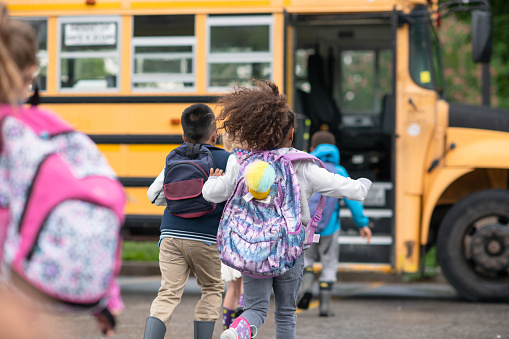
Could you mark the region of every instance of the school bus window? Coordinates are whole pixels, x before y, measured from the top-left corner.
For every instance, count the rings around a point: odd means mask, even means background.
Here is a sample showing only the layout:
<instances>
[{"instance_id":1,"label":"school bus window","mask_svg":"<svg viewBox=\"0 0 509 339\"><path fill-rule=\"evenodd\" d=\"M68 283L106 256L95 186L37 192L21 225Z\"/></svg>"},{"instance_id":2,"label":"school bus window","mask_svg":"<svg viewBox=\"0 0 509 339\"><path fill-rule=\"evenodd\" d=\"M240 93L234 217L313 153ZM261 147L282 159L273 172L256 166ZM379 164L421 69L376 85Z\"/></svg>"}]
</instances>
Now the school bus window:
<instances>
[{"instance_id":1,"label":"school bus window","mask_svg":"<svg viewBox=\"0 0 509 339\"><path fill-rule=\"evenodd\" d=\"M85 91L113 91L118 90L118 77L120 65L120 42L119 38L120 24L120 17L66 17L59 20L59 61L59 86L60 90Z\"/></svg>"},{"instance_id":2,"label":"school bus window","mask_svg":"<svg viewBox=\"0 0 509 339\"><path fill-rule=\"evenodd\" d=\"M445 90L444 85L443 71L441 54L440 43L439 39L433 27L430 24L431 38L432 49L433 59L433 66L435 77L435 86L437 91L443 96Z\"/></svg>"},{"instance_id":3,"label":"school bus window","mask_svg":"<svg viewBox=\"0 0 509 339\"><path fill-rule=\"evenodd\" d=\"M160 90L171 91L194 90L196 76L194 72L195 52L196 41L194 35L194 15L167 15L165 16L134 16L134 27L132 43L133 47L133 65L132 86L134 90L147 91Z\"/></svg>"},{"instance_id":4,"label":"school bus window","mask_svg":"<svg viewBox=\"0 0 509 339\"><path fill-rule=\"evenodd\" d=\"M375 104L375 52L373 51L343 51L341 54L341 70L342 74L341 79L342 87L341 92L343 97L341 103L341 108L344 113L373 113Z\"/></svg>"},{"instance_id":5,"label":"school bus window","mask_svg":"<svg viewBox=\"0 0 509 339\"><path fill-rule=\"evenodd\" d=\"M410 73L414 81L419 85L426 88L434 89L432 61L430 58L430 51L431 47L429 42L428 33L428 23L421 19L415 22L410 25L410 55L409 59L410 67Z\"/></svg>"},{"instance_id":6,"label":"school bus window","mask_svg":"<svg viewBox=\"0 0 509 339\"><path fill-rule=\"evenodd\" d=\"M382 109L382 101L384 96L392 92L392 52L389 50L347 50L341 52L341 109L344 114L368 114L377 115L381 113Z\"/></svg>"},{"instance_id":7,"label":"school bus window","mask_svg":"<svg viewBox=\"0 0 509 339\"><path fill-rule=\"evenodd\" d=\"M207 20L208 44L207 58L208 62L208 90L225 89L232 86L252 86L250 78L272 78L273 16L209 16Z\"/></svg>"},{"instance_id":8,"label":"school bus window","mask_svg":"<svg viewBox=\"0 0 509 339\"><path fill-rule=\"evenodd\" d=\"M38 49L37 54L39 66L39 69L37 73L37 84L40 90L46 90L47 70L48 61L47 42L47 18L15 18L24 21L31 25L36 33L37 37Z\"/></svg>"}]
</instances>

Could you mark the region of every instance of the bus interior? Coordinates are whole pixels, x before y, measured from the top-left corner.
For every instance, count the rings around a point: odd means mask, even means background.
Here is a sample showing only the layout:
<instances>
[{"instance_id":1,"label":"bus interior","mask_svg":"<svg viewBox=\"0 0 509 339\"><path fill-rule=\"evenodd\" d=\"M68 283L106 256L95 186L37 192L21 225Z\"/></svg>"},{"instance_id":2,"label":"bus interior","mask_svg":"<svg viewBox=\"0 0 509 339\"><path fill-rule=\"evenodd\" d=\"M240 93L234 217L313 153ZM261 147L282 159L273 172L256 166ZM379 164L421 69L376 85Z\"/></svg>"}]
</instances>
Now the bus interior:
<instances>
[{"instance_id":1,"label":"bus interior","mask_svg":"<svg viewBox=\"0 0 509 339\"><path fill-rule=\"evenodd\" d=\"M341 164L352 178L367 177L375 183L364 203L365 213L370 219L373 232L373 244L381 246L366 246L359 237L355 226L348 209L343 206L341 212L341 262L350 261L370 263L391 263L391 253L394 206L393 194L393 135L395 120L394 91L394 63L393 52L394 32L389 14L383 17L349 18L345 16L315 15L301 15L291 18L294 31L293 106L300 119L299 135L308 133L309 139L302 138L296 146L307 151L313 133L320 130L328 130L335 135L341 158Z\"/></svg>"}]
</instances>

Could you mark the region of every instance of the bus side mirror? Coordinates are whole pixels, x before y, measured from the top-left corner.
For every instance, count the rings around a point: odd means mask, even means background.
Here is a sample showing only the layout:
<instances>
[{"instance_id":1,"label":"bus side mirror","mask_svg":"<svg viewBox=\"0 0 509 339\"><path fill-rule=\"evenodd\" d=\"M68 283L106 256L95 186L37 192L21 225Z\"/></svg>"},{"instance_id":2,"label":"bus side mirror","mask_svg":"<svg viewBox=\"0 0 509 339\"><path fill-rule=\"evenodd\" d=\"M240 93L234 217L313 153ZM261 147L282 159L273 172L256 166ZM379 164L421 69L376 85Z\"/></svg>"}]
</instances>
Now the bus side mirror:
<instances>
[{"instance_id":1,"label":"bus side mirror","mask_svg":"<svg viewBox=\"0 0 509 339\"><path fill-rule=\"evenodd\" d=\"M473 10L472 13L472 26L471 30L472 42L472 53L473 61L477 63L489 63L491 58L492 50L492 16L490 12L488 11Z\"/></svg>"}]
</instances>

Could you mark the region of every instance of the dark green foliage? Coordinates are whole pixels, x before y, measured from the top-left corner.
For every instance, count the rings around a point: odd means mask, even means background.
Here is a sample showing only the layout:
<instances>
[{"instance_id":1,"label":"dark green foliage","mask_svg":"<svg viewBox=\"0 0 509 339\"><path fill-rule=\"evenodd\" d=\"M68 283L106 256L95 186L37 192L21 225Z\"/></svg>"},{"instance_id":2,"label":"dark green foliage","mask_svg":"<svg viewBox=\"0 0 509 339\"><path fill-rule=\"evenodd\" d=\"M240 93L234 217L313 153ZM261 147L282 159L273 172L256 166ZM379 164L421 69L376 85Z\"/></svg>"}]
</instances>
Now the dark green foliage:
<instances>
[{"instance_id":1,"label":"dark green foliage","mask_svg":"<svg viewBox=\"0 0 509 339\"><path fill-rule=\"evenodd\" d=\"M468 12L464 13L453 14L444 19L441 27L437 30L442 44L444 69L447 86L447 97L448 101L475 104L481 104L482 81L481 76L481 65L473 64L472 59L470 37L470 16ZM492 14L493 28L493 53L491 63L491 90L492 94L491 101L492 106L509 109L509 0L489 0ZM439 1L444 4L445 0Z\"/></svg>"}]
</instances>

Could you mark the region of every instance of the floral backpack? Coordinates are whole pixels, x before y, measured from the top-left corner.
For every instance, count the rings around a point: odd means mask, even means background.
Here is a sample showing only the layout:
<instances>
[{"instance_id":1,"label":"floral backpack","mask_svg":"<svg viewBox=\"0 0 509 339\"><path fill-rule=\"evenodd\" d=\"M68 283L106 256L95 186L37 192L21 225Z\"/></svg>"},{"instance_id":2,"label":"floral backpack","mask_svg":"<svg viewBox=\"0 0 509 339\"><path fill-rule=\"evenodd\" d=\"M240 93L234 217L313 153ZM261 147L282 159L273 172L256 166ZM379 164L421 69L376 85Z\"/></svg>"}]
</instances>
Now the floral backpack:
<instances>
[{"instance_id":1,"label":"floral backpack","mask_svg":"<svg viewBox=\"0 0 509 339\"><path fill-rule=\"evenodd\" d=\"M300 190L296 174L291 161L304 160L316 161L323 167L323 163L315 157L307 153L301 152L291 152L281 155L274 151L254 152L235 150L241 166L234 191L225 206L218 229L217 244L221 259L224 264L254 278L264 278L282 275L294 266L301 255L305 246L318 241L319 235L314 233L325 204L325 196L321 198L315 213L306 227L302 226L300 208ZM267 197L263 199L256 199L250 192L245 174L246 168L258 161L262 161L271 165L274 170L275 179L268 191ZM305 239L307 231L309 231L308 240Z\"/></svg>"},{"instance_id":2,"label":"floral backpack","mask_svg":"<svg viewBox=\"0 0 509 339\"><path fill-rule=\"evenodd\" d=\"M96 146L85 134L76 131L54 114L37 108L10 107L0 105L0 276L5 280L12 271L39 291L64 304L84 308L94 308L107 295L110 284L119 272L121 261L121 241L120 230L124 220L123 210L125 202L124 191L114 172Z\"/></svg>"}]
</instances>

